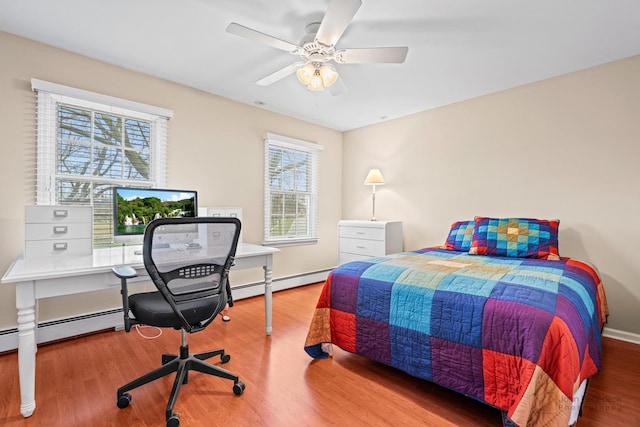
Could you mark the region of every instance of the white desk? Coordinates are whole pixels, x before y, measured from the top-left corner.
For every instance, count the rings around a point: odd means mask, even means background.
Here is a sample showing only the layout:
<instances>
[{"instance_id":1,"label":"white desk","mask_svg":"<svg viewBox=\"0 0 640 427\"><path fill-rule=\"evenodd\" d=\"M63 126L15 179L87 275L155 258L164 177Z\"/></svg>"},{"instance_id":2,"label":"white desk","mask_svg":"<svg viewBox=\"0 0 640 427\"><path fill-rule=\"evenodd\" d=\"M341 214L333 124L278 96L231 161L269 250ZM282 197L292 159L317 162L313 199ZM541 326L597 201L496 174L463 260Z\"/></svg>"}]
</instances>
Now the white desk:
<instances>
[{"instance_id":1,"label":"white desk","mask_svg":"<svg viewBox=\"0 0 640 427\"><path fill-rule=\"evenodd\" d=\"M21 412L24 417L30 416L35 410L35 371L37 315L37 301L41 299L120 287L120 280L113 275L111 268L116 265L130 265L138 272L138 276L128 282L132 283L149 280L141 256L135 253L140 247L129 246L95 249L93 255L63 258L57 257L30 259L26 260L20 255L9 268L0 283L16 283L16 297L18 340L18 357L21 398ZM280 249L244 243L240 243L237 248L234 269L244 269L258 267L264 268L266 334L270 335L272 331L272 256Z\"/></svg>"}]
</instances>

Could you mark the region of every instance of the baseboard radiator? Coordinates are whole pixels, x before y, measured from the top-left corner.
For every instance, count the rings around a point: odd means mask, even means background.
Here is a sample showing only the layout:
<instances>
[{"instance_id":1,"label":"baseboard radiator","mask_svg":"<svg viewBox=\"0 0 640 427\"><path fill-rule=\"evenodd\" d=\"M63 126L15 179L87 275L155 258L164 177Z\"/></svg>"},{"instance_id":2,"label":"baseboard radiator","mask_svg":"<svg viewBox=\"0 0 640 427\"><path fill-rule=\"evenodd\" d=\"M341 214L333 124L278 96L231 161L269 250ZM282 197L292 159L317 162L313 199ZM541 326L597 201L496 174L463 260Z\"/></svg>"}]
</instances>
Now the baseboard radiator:
<instances>
[{"instance_id":1,"label":"baseboard radiator","mask_svg":"<svg viewBox=\"0 0 640 427\"><path fill-rule=\"evenodd\" d=\"M121 329L123 322L122 308L112 309L39 323L37 331L37 344L59 340L107 329ZM331 270L325 270L316 272L287 277L273 280L272 286L273 292L295 287L324 281ZM264 294L264 283L258 282L233 287L234 301ZM18 331L16 327L0 331L0 353L15 350L18 346Z\"/></svg>"}]
</instances>

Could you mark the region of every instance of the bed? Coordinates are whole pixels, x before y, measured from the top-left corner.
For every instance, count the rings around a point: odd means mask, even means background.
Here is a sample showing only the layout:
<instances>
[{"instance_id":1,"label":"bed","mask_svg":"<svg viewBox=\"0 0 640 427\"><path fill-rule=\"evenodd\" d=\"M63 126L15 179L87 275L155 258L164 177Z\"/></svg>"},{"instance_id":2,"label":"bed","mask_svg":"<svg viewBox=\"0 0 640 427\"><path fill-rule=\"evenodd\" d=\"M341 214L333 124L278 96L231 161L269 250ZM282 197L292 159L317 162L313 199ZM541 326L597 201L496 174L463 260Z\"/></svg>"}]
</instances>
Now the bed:
<instances>
[{"instance_id":1,"label":"bed","mask_svg":"<svg viewBox=\"0 0 640 427\"><path fill-rule=\"evenodd\" d=\"M460 221L453 224L445 245L345 263L329 274L314 312L304 349L312 358L326 358L332 354L332 345L394 367L501 409L505 425L567 426L575 421L587 380L601 369L601 331L608 313L604 289L596 270L586 263L559 256L557 248L557 221L516 218L495 218L478 217L470 221Z\"/></svg>"}]
</instances>

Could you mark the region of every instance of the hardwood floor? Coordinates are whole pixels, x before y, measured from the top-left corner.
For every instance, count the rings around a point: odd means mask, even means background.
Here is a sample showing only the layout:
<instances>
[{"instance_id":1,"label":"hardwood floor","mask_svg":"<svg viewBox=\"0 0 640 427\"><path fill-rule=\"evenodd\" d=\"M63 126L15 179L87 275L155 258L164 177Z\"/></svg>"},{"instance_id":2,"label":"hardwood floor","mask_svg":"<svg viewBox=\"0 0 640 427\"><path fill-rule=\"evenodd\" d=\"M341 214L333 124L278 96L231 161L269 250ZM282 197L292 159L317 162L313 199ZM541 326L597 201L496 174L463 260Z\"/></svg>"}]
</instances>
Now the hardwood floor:
<instances>
[{"instance_id":1,"label":"hardwood floor","mask_svg":"<svg viewBox=\"0 0 640 427\"><path fill-rule=\"evenodd\" d=\"M181 426L321 426L336 425L381 426L501 426L501 417L497 410L433 384L412 377L397 370L336 349L333 359L313 360L303 351L308 326L322 283L274 293L273 335L264 336L264 299L259 297L238 301L230 313L232 320L226 324L218 319L205 331L188 336L192 352L223 346L232 357L226 368L237 373L247 385L243 396L234 396L231 381L193 373L181 391L174 410L181 415ZM106 332L39 347L37 359L36 412L25 420L19 413L19 393L16 352L0 356L0 426L163 426L166 401L174 377L168 377L134 390L131 405L122 411L116 407L116 390L122 384L158 366L162 352L177 352L180 340L179 332L164 329L162 337L152 340L144 339L134 332ZM640 425L638 394L640 390L640 345L604 338L604 369L592 382L585 401L584 414L577 423L578 427Z\"/></svg>"}]
</instances>

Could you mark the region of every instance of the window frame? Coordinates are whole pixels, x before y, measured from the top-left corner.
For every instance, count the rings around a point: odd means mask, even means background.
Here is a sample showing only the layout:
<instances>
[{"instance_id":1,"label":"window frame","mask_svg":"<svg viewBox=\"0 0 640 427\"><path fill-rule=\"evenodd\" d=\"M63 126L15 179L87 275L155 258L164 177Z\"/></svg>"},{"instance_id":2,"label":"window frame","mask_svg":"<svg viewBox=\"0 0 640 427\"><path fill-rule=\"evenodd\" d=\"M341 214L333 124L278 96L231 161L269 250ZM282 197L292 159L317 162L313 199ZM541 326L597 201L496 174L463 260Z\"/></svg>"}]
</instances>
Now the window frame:
<instances>
[{"instance_id":1,"label":"window frame","mask_svg":"<svg viewBox=\"0 0 640 427\"><path fill-rule=\"evenodd\" d=\"M153 187L166 188L168 120L174 115L171 110L61 85L32 78L32 89L36 94L37 120L37 133L36 138L37 152L36 205L59 205L56 180L75 179L73 174L58 173L58 105L91 111L92 119L96 113L115 115L124 120L133 119L150 123L149 162L150 173L148 179L129 179L77 174L79 181L95 184L118 186ZM104 232L105 227L104 220L108 217L112 219L113 215L106 212L98 212L94 209L94 225L93 246L103 246L113 242L113 228L111 224L109 233ZM94 205L95 188L91 191L87 205ZM89 145L92 149L96 143L92 140ZM96 227L98 221L102 226Z\"/></svg>"},{"instance_id":2,"label":"window frame","mask_svg":"<svg viewBox=\"0 0 640 427\"><path fill-rule=\"evenodd\" d=\"M271 133L266 133L264 139L264 244L273 246L294 245L315 244L318 240L318 183L319 153L325 148L321 145L314 143ZM308 203L306 215L307 232L290 235L272 235L271 231L272 217L272 198L273 194L292 194L298 197L308 197ZM271 149L274 149L306 154L308 159L305 165L307 169L306 176L307 184L305 190L276 190L271 187Z\"/></svg>"}]
</instances>

